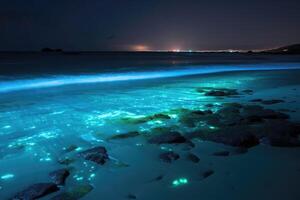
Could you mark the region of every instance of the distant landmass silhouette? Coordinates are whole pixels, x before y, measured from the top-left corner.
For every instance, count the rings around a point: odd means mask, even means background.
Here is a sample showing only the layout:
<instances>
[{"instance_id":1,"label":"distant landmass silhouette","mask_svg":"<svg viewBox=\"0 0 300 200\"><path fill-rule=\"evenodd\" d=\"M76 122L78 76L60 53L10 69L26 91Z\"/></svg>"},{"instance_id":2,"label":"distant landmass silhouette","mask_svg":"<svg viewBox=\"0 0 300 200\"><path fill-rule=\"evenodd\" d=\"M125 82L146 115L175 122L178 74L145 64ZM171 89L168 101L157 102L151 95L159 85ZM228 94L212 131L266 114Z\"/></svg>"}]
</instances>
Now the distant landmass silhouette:
<instances>
[{"instance_id":1,"label":"distant landmass silhouette","mask_svg":"<svg viewBox=\"0 0 300 200\"><path fill-rule=\"evenodd\" d=\"M263 51L267 53L282 54L300 54L300 44L294 44L292 45L286 46L278 48L265 51Z\"/></svg>"}]
</instances>

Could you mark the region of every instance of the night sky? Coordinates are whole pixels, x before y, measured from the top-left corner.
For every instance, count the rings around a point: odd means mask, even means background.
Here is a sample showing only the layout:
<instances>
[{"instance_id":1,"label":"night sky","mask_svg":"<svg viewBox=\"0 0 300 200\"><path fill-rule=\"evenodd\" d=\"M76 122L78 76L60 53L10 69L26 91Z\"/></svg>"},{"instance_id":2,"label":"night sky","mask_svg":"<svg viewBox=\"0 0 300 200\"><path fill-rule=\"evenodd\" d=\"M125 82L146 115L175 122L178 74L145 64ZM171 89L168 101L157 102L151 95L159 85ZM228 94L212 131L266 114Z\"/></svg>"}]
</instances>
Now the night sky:
<instances>
[{"instance_id":1,"label":"night sky","mask_svg":"<svg viewBox=\"0 0 300 200\"><path fill-rule=\"evenodd\" d=\"M203 0L64 0L0 0L0 50L4 51L9 50L38 50L44 47L61 48L68 50L167 50L178 49L207 50L234 49L259 49L276 47L300 42L300 0L292 0Z\"/></svg>"}]
</instances>

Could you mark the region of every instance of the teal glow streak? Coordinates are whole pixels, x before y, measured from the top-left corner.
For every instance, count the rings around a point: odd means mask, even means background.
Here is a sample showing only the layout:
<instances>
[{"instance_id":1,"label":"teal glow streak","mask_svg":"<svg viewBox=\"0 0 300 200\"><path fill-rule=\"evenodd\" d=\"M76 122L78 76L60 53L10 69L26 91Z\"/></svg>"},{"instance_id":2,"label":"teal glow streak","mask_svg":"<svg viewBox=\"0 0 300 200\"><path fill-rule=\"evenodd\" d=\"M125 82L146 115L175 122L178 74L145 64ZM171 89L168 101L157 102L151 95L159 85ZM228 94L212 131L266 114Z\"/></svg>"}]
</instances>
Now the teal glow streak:
<instances>
[{"instance_id":1,"label":"teal glow streak","mask_svg":"<svg viewBox=\"0 0 300 200\"><path fill-rule=\"evenodd\" d=\"M48 162L52 161L52 159L48 157L44 157L46 158L40 158L39 161L44 162Z\"/></svg>"},{"instance_id":2,"label":"teal glow streak","mask_svg":"<svg viewBox=\"0 0 300 200\"><path fill-rule=\"evenodd\" d=\"M9 125L4 126L2 128L4 129L8 129L12 127Z\"/></svg>"},{"instance_id":3,"label":"teal glow streak","mask_svg":"<svg viewBox=\"0 0 300 200\"><path fill-rule=\"evenodd\" d=\"M175 180L172 182L173 187L174 186L175 187L183 185L188 184L188 179L186 178L180 178Z\"/></svg>"},{"instance_id":4,"label":"teal glow streak","mask_svg":"<svg viewBox=\"0 0 300 200\"><path fill-rule=\"evenodd\" d=\"M209 126L209 129L214 130L219 129L217 127L213 126Z\"/></svg>"},{"instance_id":5,"label":"teal glow streak","mask_svg":"<svg viewBox=\"0 0 300 200\"><path fill-rule=\"evenodd\" d=\"M12 174L4 174L6 175L2 175L0 178L3 180L5 180L9 179L14 178L14 175Z\"/></svg>"}]
</instances>

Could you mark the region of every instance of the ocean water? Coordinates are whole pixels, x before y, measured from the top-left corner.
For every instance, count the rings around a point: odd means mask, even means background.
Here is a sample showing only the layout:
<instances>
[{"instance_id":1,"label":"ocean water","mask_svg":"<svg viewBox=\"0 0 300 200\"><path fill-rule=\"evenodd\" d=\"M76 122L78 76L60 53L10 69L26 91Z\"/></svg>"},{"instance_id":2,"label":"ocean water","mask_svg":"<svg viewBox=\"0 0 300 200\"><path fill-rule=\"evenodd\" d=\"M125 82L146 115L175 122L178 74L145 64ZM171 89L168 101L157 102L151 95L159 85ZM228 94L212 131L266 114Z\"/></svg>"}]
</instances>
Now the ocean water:
<instances>
[{"instance_id":1,"label":"ocean water","mask_svg":"<svg viewBox=\"0 0 300 200\"><path fill-rule=\"evenodd\" d=\"M108 140L114 135L136 131L147 135L154 128L161 127L178 126L178 116L172 114L170 120L152 120L139 124L124 123L124 119L129 118L135 119L176 109L205 109L207 104L213 104L217 107L227 102L249 103L250 99L282 99L286 102L267 106L273 109L290 109L296 111L289 114L292 121L299 122L300 56L236 55L188 55L177 54L156 55L132 54L102 55L22 55L1 55L0 96L0 199L8 199L32 184L42 182L50 182L49 173L55 169L67 168L72 172L59 192L45 196L43 199L50 199L54 196L80 185L90 184L94 189L80 199L129 199L134 197L141 199L267 199L273 194L272 199L300 199L297 183L300 177L300 148L282 148L259 145L250 149L248 153L242 155L220 158L210 155L215 151L233 148L225 145L198 140L193 141L197 147L190 150L201 158L197 165L184 159L185 152L180 145L149 145L143 137L138 137L121 140ZM196 89L200 87L227 88L240 91L250 89L255 92L251 95L245 95L239 98L217 98L200 94ZM99 145L105 146L110 157L110 161L104 165L99 165L76 156L79 152ZM163 163L157 156L162 152L172 150L179 152L182 158L173 163ZM212 168L215 173L205 180L201 180L199 173ZM59 161L68 159L70 165L64 165ZM188 127L177 127L183 132L188 131ZM163 180L152 181L157 177L163 175ZM74 147L73 151L68 152L69 147Z\"/></svg>"}]
</instances>

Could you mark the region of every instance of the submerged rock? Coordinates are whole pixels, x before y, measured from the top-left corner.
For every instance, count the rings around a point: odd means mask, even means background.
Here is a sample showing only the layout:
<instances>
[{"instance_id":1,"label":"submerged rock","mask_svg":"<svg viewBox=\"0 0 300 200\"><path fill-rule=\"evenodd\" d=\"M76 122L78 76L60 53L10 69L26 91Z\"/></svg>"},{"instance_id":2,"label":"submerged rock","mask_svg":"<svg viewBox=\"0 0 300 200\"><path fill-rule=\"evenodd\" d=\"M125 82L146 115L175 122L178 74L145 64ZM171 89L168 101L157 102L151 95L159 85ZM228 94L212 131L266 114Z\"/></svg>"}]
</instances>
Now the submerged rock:
<instances>
[{"instance_id":1,"label":"submerged rock","mask_svg":"<svg viewBox=\"0 0 300 200\"><path fill-rule=\"evenodd\" d=\"M177 153L171 152L164 152L166 153L161 153L159 156L160 159L165 162L170 163L174 161L179 159L180 157Z\"/></svg>"},{"instance_id":2,"label":"submerged rock","mask_svg":"<svg viewBox=\"0 0 300 200\"><path fill-rule=\"evenodd\" d=\"M68 153L73 151L77 149L79 147L75 145L71 145L63 149L66 153Z\"/></svg>"},{"instance_id":3,"label":"submerged rock","mask_svg":"<svg viewBox=\"0 0 300 200\"><path fill-rule=\"evenodd\" d=\"M132 132L131 132L120 134L114 135L107 139L109 140L113 140L126 139L139 136L140 135L139 132L135 131Z\"/></svg>"},{"instance_id":4,"label":"submerged rock","mask_svg":"<svg viewBox=\"0 0 300 200\"><path fill-rule=\"evenodd\" d=\"M256 102L266 105L270 105L279 103L283 103L286 101L278 99L269 100L257 99L252 99L254 100L250 100L250 102Z\"/></svg>"},{"instance_id":5,"label":"submerged rock","mask_svg":"<svg viewBox=\"0 0 300 200\"><path fill-rule=\"evenodd\" d=\"M80 185L76 186L68 191L55 196L52 198L50 199L53 200L77 200L83 197L93 190L93 187L91 185L87 184L83 185Z\"/></svg>"},{"instance_id":6,"label":"submerged rock","mask_svg":"<svg viewBox=\"0 0 300 200\"><path fill-rule=\"evenodd\" d=\"M201 178L206 178L212 175L213 173L214 175L214 171L212 170L208 170L204 172L203 172L201 176L203 177Z\"/></svg>"},{"instance_id":7,"label":"submerged rock","mask_svg":"<svg viewBox=\"0 0 300 200\"><path fill-rule=\"evenodd\" d=\"M239 95L239 94L236 89L219 88L207 87L200 87L202 88L197 88L197 92L202 93L206 96L225 97L223 96L235 96Z\"/></svg>"},{"instance_id":8,"label":"submerged rock","mask_svg":"<svg viewBox=\"0 0 300 200\"><path fill-rule=\"evenodd\" d=\"M184 112L180 113L178 113L179 117L179 122L183 124L188 127L192 127L190 128L196 127L199 122L201 121L205 121L209 120L213 113L211 110L185 110Z\"/></svg>"},{"instance_id":9,"label":"submerged rock","mask_svg":"<svg viewBox=\"0 0 300 200\"><path fill-rule=\"evenodd\" d=\"M148 141L149 143L156 144L172 144L185 143L187 141L185 137L184 137L178 132L170 132L162 134L158 135L155 135L149 138Z\"/></svg>"},{"instance_id":10,"label":"submerged rock","mask_svg":"<svg viewBox=\"0 0 300 200\"><path fill-rule=\"evenodd\" d=\"M214 152L213 155L216 156L229 156L230 152L228 151L217 151L219 152Z\"/></svg>"},{"instance_id":11,"label":"submerged rock","mask_svg":"<svg viewBox=\"0 0 300 200\"><path fill-rule=\"evenodd\" d=\"M74 162L75 162L75 159L66 157L67 158L60 158L58 161L59 164L65 165L69 165Z\"/></svg>"},{"instance_id":12,"label":"submerged rock","mask_svg":"<svg viewBox=\"0 0 300 200\"><path fill-rule=\"evenodd\" d=\"M264 126L258 127L257 131L262 137L260 138L265 138L265 140L267 139L269 144L273 146L284 147L296 147L300 146L300 142L299 138L300 132L300 124L282 120L272 120L274 121L270 121L266 122Z\"/></svg>"},{"instance_id":13,"label":"submerged rock","mask_svg":"<svg viewBox=\"0 0 300 200\"><path fill-rule=\"evenodd\" d=\"M97 146L99 147L96 147L83 151L78 154L79 156L85 158L83 159L88 160L96 163L101 165L105 164L105 163L109 158L106 148L102 146Z\"/></svg>"},{"instance_id":14,"label":"submerged rock","mask_svg":"<svg viewBox=\"0 0 300 200\"><path fill-rule=\"evenodd\" d=\"M243 154L247 153L248 151L248 149L247 148L239 147L240 148L235 148L232 152L232 154L236 155Z\"/></svg>"},{"instance_id":15,"label":"submerged rock","mask_svg":"<svg viewBox=\"0 0 300 200\"><path fill-rule=\"evenodd\" d=\"M241 91L242 92L249 95L253 94L254 91L250 89L246 89Z\"/></svg>"},{"instance_id":16,"label":"submerged rock","mask_svg":"<svg viewBox=\"0 0 300 200\"><path fill-rule=\"evenodd\" d=\"M58 191L59 189L56 184L52 183L38 183L30 186L24 190L15 195L12 199L13 200L32 200L40 198L45 196L51 193Z\"/></svg>"},{"instance_id":17,"label":"submerged rock","mask_svg":"<svg viewBox=\"0 0 300 200\"><path fill-rule=\"evenodd\" d=\"M187 160L192 161L190 162L198 163L200 160L200 158L194 154L192 153L188 153L186 156Z\"/></svg>"},{"instance_id":18,"label":"submerged rock","mask_svg":"<svg viewBox=\"0 0 300 200\"><path fill-rule=\"evenodd\" d=\"M286 101L278 99L273 99L275 100L264 100L260 102L263 104L268 105L280 103L284 103Z\"/></svg>"},{"instance_id":19,"label":"submerged rock","mask_svg":"<svg viewBox=\"0 0 300 200\"><path fill-rule=\"evenodd\" d=\"M136 195L132 194L128 194L127 197L127 199L137 199Z\"/></svg>"},{"instance_id":20,"label":"submerged rock","mask_svg":"<svg viewBox=\"0 0 300 200\"><path fill-rule=\"evenodd\" d=\"M172 118L166 114L158 113L159 114L149 115L151 116L139 117L127 117L122 119L121 118L122 122L130 124L140 124L155 120L167 120Z\"/></svg>"},{"instance_id":21,"label":"submerged rock","mask_svg":"<svg viewBox=\"0 0 300 200\"><path fill-rule=\"evenodd\" d=\"M49 174L50 178L52 179L55 184L60 185L64 185L65 183L66 178L70 175L70 173L68 169L58 169L60 170L56 170L50 173Z\"/></svg>"}]
</instances>

